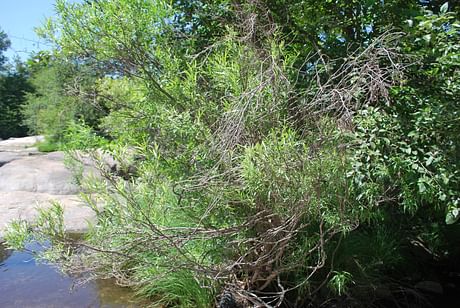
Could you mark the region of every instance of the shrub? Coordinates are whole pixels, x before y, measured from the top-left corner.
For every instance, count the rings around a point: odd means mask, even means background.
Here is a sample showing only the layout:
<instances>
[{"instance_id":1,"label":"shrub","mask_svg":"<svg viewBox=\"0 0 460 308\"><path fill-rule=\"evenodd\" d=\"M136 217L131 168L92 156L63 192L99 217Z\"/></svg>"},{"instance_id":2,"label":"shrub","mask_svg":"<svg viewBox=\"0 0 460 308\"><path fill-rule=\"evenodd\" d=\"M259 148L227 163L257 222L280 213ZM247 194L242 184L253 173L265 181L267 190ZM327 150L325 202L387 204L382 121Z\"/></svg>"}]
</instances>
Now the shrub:
<instances>
[{"instance_id":1,"label":"shrub","mask_svg":"<svg viewBox=\"0 0 460 308\"><path fill-rule=\"evenodd\" d=\"M298 68L298 52L289 50L270 19L256 15L263 6L256 0L234 8L234 17L242 21L242 26L233 25L207 49L192 57L183 51L184 44L171 37L177 12L163 1L151 2L118 0L69 5L58 1L59 18L56 25L67 29L57 41L79 61L86 61L102 72L96 88L110 112L101 119L99 129L111 139L110 146L83 123L66 121L69 148L104 148L91 153L104 179L80 179L87 193L84 197L99 217L83 241L73 241L58 233L58 260L65 269L80 273L92 271L95 277L116 277L119 283L136 287L141 294L168 306L212 306L214 297L229 298L247 306L322 305L332 298L356 305L373 305L379 300L378 289L386 285L401 290L403 275L418 266L411 255L415 242L432 256L450 255L441 238L449 238L448 227L441 225L447 213L451 224L456 219L458 142L457 125L457 47L450 44L458 35L456 18L444 8L441 14L421 17L417 26L408 30L410 35L387 33L351 52L347 57L329 61L321 53ZM57 224L42 227L43 218L35 227L41 235L56 237L53 229ZM117 171L105 162L103 154L110 154L120 167ZM62 253L62 245L69 242L78 248L70 254ZM417 276L410 274L406 281L416 282ZM420 60L411 66L409 62L415 55ZM13 240L28 238L15 234ZM447 109L453 113L442 118Z\"/></svg>"}]
</instances>

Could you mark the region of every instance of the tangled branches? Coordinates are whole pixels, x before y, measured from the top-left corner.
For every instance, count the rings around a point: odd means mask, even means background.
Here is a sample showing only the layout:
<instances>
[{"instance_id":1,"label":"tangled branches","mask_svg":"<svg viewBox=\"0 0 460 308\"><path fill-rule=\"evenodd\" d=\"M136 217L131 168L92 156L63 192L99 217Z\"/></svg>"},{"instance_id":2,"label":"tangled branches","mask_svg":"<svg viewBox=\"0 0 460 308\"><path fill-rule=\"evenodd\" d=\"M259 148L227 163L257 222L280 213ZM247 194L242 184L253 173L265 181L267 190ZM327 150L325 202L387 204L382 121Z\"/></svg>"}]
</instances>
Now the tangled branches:
<instances>
[{"instance_id":1,"label":"tangled branches","mask_svg":"<svg viewBox=\"0 0 460 308\"><path fill-rule=\"evenodd\" d=\"M324 68L320 69L318 63L314 64L316 86L312 96L307 94L300 108L304 118L312 115L332 114L346 122L350 122L354 113L364 107L382 102L390 103L389 88L401 82L405 70L409 65L407 57L399 51L398 44L403 34L398 32L386 32L377 38L363 50L358 50L352 53L346 58L340 60L338 67L330 74L326 78L322 77Z\"/></svg>"},{"instance_id":2,"label":"tangled branches","mask_svg":"<svg viewBox=\"0 0 460 308\"><path fill-rule=\"evenodd\" d=\"M98 187L96 197L104 199L105 207L100 209L89 197L88 203L93 202L99 221L90 241L71 241L74 253L62 263L66 269L87 279L106 277L115 277L120 284L141 287L150 283L185 271L192 272L202 288L222 288L245 306L279 307L285 304L287 295L309 285L311 278L317 276L326 265L328 249L345 224L355 227L344 219L339 224L330 222L326 208L322 209L315 204L315 199L328 194L322 176L308 171L316 164L323 170L321 155L308 157L300 155L303 147L285 140L285 148L275 142L266 144L268 148L247 161L271 160L263 169L264 174L272 174L272 178L264 176L265 181L258 185L271 185L272 180L279 189L269 187L269 199L265 198L263 192L257 193L253 201L224 198L225 194L235 190L239 182L245 181L248 187L253 186L243 170L233 169L234 174L230 176L209 178L202 185L190 186L186 183L177 183L183 191L176 191L178 204L165 205L155 200L162 198L160 191L151 192L157 183L147 183L145 177L133 182L126 182L123 177L113 172L111 166L104 162L100 152L92 154L100 173L104 179L105 187ZM206 207L189 204L190 195L211 194L212 202ZM145 277L133 277L132 269L126 264L136 264L136 268L156 268L156 272ZM158 214L164 210L171 219L185 212L179 225ZM334 206L332 215L347 217L346 208ZM229 213L227 222L220 212L222 207L239 212L237 216ZM289 179L285 183L277 176L279 172ZM290 190L299 191L299 196L290 196ZM300 278L293 282L291 277L300 273ZM313 184L307 183L315 177ZM248 194L246 187L242 194Z\"/></svg>"},{"instance_id":3,"label":"tangled branches","mask_svg":"<svg viewBox=\"0 0 460 308\"><path fill-rule=\"evenodd\" d=\"M229 97L230 107L223 115L220 120L214 138L216 142L214 146L219 153L224 156L232 152L237 145L246 144L252 144L260 140L268 131L281 124L284 120L282 116L293 92L293 86L284 68L292 64L280 58L284 51L282 47L273 45L277 29L268 9L258 0L253 0L240 4L235 4L235 11L240 24L238 31L241 35L237 39L239 49L236 54L240 67L238 79L242 82L240 88Z\"/></svg>"},{"instance_id":4,"label":"tangled branches","mask_svg":"<svg viewBox=\"0 0 460 308\"><path fill-rule=\"evenodd\" d=\"M218 121L195 132L192 126L205 125L198 117L209 111L198 104L189 111L154 108L150 111L160 123L157 128L175 144L163 144L166 149L148 141L140 154L146 159L136 162L135 175L122 177L94 153L101 178L89 190L104 202L102 209L90 196L87 200L98 214L98 222L86 242L73 241L74 254L65 260L68 270L80 273L97 273L86 277L115 277L122 285L147 286L161 294L162 281L184 274L192 285L218 292L225 290L246 306L280 307L290 300L310 299L328 280L334 269L334 254L340 243L340 233L356 229L358 219L348 207L350 198L346 183L344 155L330 135L322 136L321 144L304 137L299 121L312 126L319 123L308 123L314 116L333 115L348 122L356 110L367 104L373 104L389 98L388 88L399 80L404 68L396 44L400 34L386 33L362 51L353 53L325 78L319 61L312 64L314 87L303 89L292 76L298 60L273 39L276 30L268 12L257 0L236 11L243 22L240 37L209 51L203 61L188 73L193 77L193 99L202 88L212 93L208 96L219 99L214 116ZM203 141L202 132L209 132L209 140ZM129 163L120 162L129 171Z\"/></svg>"}]
</instances>

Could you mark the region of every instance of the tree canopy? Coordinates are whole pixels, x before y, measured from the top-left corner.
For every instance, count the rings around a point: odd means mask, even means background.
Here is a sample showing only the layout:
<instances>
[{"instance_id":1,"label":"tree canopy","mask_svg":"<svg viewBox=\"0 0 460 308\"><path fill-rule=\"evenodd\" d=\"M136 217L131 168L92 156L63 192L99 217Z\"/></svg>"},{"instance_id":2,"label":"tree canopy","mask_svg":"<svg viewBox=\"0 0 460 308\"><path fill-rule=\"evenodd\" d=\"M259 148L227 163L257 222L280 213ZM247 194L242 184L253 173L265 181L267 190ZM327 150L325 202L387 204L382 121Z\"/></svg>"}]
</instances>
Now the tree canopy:
<instances>
[{"instance_id":1,"label":"tree canopy","mask_svg":"<svg viewBox=\"0 0 460 308\"><path fill-rule=\"evenodd\" d=\"M8 59L3 53L9 48L11 43L8 38L5 32L0 29L0 112L0 138L19 137L27 135L27 128L22 122L21 106L24 101L26 92L32 90L32 89L28 81L27 68L21 63L17 61L14 66L11 64L7 64Z\"/></svg>"},{"instance_id":2,"label":"tree canopy","mask_svg":"<svg viewBox=\"0 0 460 308\"><path fill-rule=\"evenodd\" d=\"M4 68L3 65L5 64L6 60L6 58L4 54L3 53L9 48L11 43L10 42L6 34L3 30L0 29L0 70L1 72Z\"/></svg>"}]
</instances>

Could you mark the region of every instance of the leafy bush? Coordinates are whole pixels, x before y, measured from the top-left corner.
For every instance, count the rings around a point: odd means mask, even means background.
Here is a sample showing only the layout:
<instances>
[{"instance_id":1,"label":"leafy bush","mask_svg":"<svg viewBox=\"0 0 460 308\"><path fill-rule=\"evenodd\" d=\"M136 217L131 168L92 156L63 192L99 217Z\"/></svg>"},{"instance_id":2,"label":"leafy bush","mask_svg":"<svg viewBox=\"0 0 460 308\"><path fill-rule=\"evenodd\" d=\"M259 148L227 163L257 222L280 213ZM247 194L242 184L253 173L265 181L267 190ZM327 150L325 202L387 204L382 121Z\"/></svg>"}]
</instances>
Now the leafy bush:
<instances>
[{"instance_id":1,"label":"leafy bush","mask_svg":"<svg viewBox=\"0 0 460 308\"><path fill-rule=\"evenodd\" d=\"M32 88L28 80L27 72L25 70L19 63L16 72L12 70L4 74L0 72L0 108L1 112L0 117L0 138L4 139L12 137L23 137L27 135L27 128L22 124L23 117L21 113L21 106L26 98L26 92L31 91Z\"/></svg>"},{"instance_id":2,"label":"leafy bush","mask_svg":"<svg viewBox=\"0 0 460 308\"><path fill-rule=\"evenodd\" d=\"M77 249L70 254L61 249L69 239L53 230L58 224L43 225L43 218L35 226L37 238L57 237L55 259L67 270L82 273L91 270L95 277L115 277L122 284L137 287L140 293L165 306L210 307L215 298L229 298L245 306L320 306L333 298L354 306L378 304L380 290L400 292L404 283L417 283L416 268L426 263L413 261L414 246L422 247L432 261L455 255L455 231L443 222L454 223L458 215L458 68L458 22L444 5L440 14L419 15L406 35L387 33L373 39L373 34L385 32L360 21L366 39L357 39L346 57L328 61L327 55L342 54L347 50L327 50L354 39L351 32L344 35L339 24L326 38L322 28L312 59L299 57L306 51L290 47L261 1L251 1L241 5L213 2L220 15L235 19L214 39L201 37L202 31L193 32L193 24L182 25L193 34L182 39L175 37L179 4L171 6L162 1L151 2L120 0L68 5L58 0L58 18L43 31L61 46L62 55L97 70L96 100L109 111L92 125L76 121L79 103L75 96L65 96L66 104L57 95L62 88L32 99L29 111L46 96L57 99L45 108L44 118L53 115L50 126L71 149L88 148L104 179L79 179L87 194L83 197L99 217L82 242L70 241ZM195 39L211 44L206 49L190 55ZM29 238L20 235L25 227L17 223L11 243ZM65 109L60 104L73 108L62 123L55 116ZM117 164L116 168L107 164L105 155L110 155ZM350 4L338 1L339 7L348 11ZM110 145L93 130L110 138ZM61 29L61 36L54 36L54 29ZM61 219L42 212L42 217Z\"/></svg>"},{"instance_id":3,"label":"leafy bush","mask_svg":"<svg viewBox=\"0 0 460 308\"><path fill-rule=\"evenodd\" d=\"M418 18L419 23L415 26L404 47L407 52L412 52L418 61L407 73L408 80L403 84L392 89L392 105L379 108L370 108L361 111L355 119L357 127L353 137L356 145L352 151L353 169L349 172L360 192L358 199L363 199L365 203L378 204L399 203L406 212L414 214L421 208L429 208L436 217L438 212L445 215L448 223L454 223L458 218L458 205L460 195L458 177L459 137L460 127L457 120L460 111L456 99L459 94L458 81L458 45L454 42L459 42L458 23L452 13L444 13L440 15L429 15Z\"/></svg>"},{"instance_id":4,"label":"leafy bush","mask_svg":"<svg viewBox=\"0 0 460 308\"><path fill-rule=\"evenodd\" d=\"M71 140L65 140L67 132L71 127L72 123L82 121L94 129L98 129L99 120L105 112L103 105L95 99L94 88L94 74L89 72L84 66L71 65L49 55L45 53L40 53L32 60L28 62L31 72L30 80L34 88L34 92L29 92L22 107L22 113L24 117L24 123L29 129L30 133L46 135L47 142L45 149L62 149L62 145Z\"/></svg>"}]
</instances>

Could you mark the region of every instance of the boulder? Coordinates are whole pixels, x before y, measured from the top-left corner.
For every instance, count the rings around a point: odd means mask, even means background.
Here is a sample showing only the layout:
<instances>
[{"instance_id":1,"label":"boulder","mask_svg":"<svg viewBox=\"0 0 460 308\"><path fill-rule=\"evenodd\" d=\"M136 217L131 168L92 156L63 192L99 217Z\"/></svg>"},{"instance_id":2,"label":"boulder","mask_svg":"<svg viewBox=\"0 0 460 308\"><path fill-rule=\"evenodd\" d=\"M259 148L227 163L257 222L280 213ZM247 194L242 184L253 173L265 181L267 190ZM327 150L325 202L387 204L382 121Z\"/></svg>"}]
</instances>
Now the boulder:
<instances>
[{"instance_id":1,"label":"boulder","mask_svg":"<svg viewBox=\"0 0 460 308\"><path fill-rule=\"evenodd\" d=\"M94 222L95 218L95 214L93 210L81 201L77 195L54 195L46 193L39 193L23 191L14 191L10 192L0 192L0 200L2 200L0 206L0 238L2 237L2 233L11 221L19 219L25 220L31 222L37 217L39 208L49 208L54 200L60 203L64 210L64 224L67 231L76 232L80 232L86 230L88 226L88 222Z\"/></svg>"},{"instance_id":2,"label":"boulder","mask_svg":"<svg viewBox=\"0 0 460 308\"><path fill-rule=\"evenodd\" d=\"M43 136L32 136L34 137L16 138L0 141L0 239L5 228L12 220L21 219L31 221L35 219L38 213L38 209L51 206L52 201L58 201L64 208L64 221L65 227L68 231L77 232L87 229L87 222L95 220L95 213L79 199L78 195L81 191L80 187L74 182L72 172L65 167L64 160L64 152L56 152L45 154L38 152L36 148L31 147L37 142L43 140ZM95 169L88 160L83 166L84 174L96 173Z\"/></svg>"},{"instance_id":3,"label":"boulder","mask_svg":"<svg viewBox=\"0 0 460 308\"><path fill-rule=\"evenodd\" d=\"M36 143L44 140L44 136L28 136L30 137L14 138L10 138L6 140L0 140L0 150L6 151L7 150L18 150L30 147L33 147Z\"/></svg>"},{"instance_id":4,"label":"boulder","mask_svg":"<svg viewBox=\"0 0 460 308\"><path fill-rule=\"evenodd\" d=\"M79 187L72 182L72 173L64 166L63 157L59 158L55 155L49 155L25 157L11 161L0 168L0 191L22 191L42 193L48 193L58 195L76 194L80 191Z\"/></svg>"}]
</instances>

